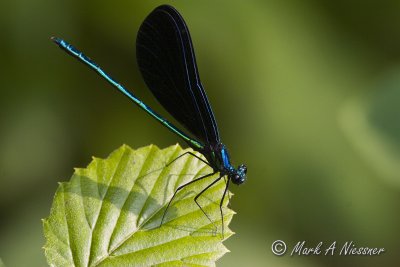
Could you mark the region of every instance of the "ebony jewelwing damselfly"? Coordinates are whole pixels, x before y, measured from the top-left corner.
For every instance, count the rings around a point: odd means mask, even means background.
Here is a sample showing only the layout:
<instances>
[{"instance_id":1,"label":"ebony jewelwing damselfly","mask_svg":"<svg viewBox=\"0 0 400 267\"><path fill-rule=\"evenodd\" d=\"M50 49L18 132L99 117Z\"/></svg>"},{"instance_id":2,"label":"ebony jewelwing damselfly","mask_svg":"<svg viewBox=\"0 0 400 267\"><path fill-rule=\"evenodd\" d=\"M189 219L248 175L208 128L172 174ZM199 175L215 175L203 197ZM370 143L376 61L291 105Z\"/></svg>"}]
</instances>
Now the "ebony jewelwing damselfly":
<instances>
[{"instance_id":1,"label":"ebony jewelwing damselfly","mask_svg":"<svg viewBox=\"0 0 400 267\"><path fill-rule=\"evenodd\" d=\"M77 49L63 40L53 36L52 40L64 50L91 68L141 108L171 131L179 136L193 149L204 155L205 160L190 152L186 152L173 161L185 155L192 155L211 167L213 172L193 180L178 187L175 191L164 212L160 226L163 222L164 217L172 201L179 190L191 184L211 176L219 172L220 176L195 196L194 200L208 219L213 222L197 202L198 197L224 177L227 176L226 185L219 205L222 219L222 235L224 231L222 206L230 181L235 184L240 185L246 180L247 169L245 165L240 165L236 168L231 165L229 154L225 146L221 141L216 121L207 97L199 78L193 46L188 28L182 17L176 9L168 5L162 5L153 10L142 23L137 36L136 45L138 66L145 82L160 104L180 123L194 136L192 137L172 124L144 103L132 93L102 70L97 64Z\"/></svg>"}]
</instances>

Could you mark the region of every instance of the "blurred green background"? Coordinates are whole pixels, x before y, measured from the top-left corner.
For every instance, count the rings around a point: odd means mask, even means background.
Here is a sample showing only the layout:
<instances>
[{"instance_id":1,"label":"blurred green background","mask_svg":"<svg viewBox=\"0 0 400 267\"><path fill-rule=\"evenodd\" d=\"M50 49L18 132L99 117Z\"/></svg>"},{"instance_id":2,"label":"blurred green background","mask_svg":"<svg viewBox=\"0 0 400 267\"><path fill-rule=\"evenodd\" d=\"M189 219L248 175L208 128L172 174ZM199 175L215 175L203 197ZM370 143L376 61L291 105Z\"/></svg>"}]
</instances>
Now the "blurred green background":
<instances>
[{"instance_id":1,"label":"blurred green background","mask_svg":"<svg viewBox=\"0 0 400 267\"><path fill-rule=\"evenodd\" d=\"M49 36L59 36L74 44L145 101L164 114L145 87L137 68L135 57L135 40L138 27L148 13L160 3L173 4L183 15L191 31L202 80L217 118L224 143L228 146L235 165L243 162L248 165L248 182L240 187L230 187L235 194L231 204L237 213L231 225L236 234L225 243L231 251L217 263L222 266L400 266L400 215L400 5L400 1L263 1L259 0L243 1L76 1L17 0L0 2L0 82L0 257L7 266L45 266L41 218L47 217L58 182L68 180L75 167L85 167L93 156L105 157L124 142L135 148L153 143L163 148L181 141L124 98L84 65L69 57L50 41ZM353 241L359 246L384 247L387 252L379 256L274 256L271 251L272 242L278 239L284 240L290 249L296 242L305 240L310 247L321 241L325 243Z\"/></svg>"}]
</instances>

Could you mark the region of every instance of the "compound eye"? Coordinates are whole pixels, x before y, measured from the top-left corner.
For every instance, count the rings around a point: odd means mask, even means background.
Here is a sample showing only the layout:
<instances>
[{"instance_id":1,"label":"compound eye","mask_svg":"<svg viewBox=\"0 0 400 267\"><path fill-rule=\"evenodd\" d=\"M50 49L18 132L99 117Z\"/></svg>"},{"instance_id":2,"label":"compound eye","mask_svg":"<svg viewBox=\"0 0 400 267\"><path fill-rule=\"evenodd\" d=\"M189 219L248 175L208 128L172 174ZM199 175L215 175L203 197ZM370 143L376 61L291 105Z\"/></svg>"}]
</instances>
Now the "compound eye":
<instances>
[{"instance_id":1,"label":"compound eye","mask_svg":"<svg viewBox=\"0 0 400 267\"><path fill-rule=\"evenodd\" d=\"M247 173L247 167L246 166L242 164L242 165L239 166L240 171L241 169L246 175Z\"/></svg>"}]
</instances>

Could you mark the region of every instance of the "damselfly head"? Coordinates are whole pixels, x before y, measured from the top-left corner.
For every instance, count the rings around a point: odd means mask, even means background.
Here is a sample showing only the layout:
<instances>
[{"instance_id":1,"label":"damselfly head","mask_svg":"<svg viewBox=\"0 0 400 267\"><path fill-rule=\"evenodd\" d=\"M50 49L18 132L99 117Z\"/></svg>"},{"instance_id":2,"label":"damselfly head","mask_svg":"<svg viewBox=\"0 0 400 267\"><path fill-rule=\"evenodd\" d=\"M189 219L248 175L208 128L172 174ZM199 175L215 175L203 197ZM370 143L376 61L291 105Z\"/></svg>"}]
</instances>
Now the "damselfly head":
<instances>
[{"instance_id":1,"label":"damselfly head","mask_svg":"<svg viewBox=\"0 0 400 267\"><path fill-rule=\"evenodd\" d=\"M247 167L243 164L240 164L237 169L233 169L228 175L232 182L235 184L239 185L245 182L246 178L247 171Z\"/></svg>"}]
</instances>

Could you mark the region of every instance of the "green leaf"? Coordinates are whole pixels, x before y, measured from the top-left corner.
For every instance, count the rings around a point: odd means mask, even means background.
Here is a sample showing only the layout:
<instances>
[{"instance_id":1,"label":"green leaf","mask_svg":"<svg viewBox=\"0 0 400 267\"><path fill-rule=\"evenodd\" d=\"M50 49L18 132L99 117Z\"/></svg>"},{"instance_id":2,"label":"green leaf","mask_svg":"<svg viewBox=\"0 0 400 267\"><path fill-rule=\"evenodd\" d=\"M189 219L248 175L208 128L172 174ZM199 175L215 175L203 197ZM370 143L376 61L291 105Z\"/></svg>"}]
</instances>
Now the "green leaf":
<instances>
[{"instance_id":1,"label":"green leaf","mask_svg":"<svg viewBox=\"0 0 400 267\"><path fill-rule=\"evenodd\" d=\"M185 156L177 160L166 168L166 164L185 152L178 144L162 150L152 145L134 150L124 144L106 159L94 158L86 169L76 169L69 182L60 183L55 195L49 218L43 220L44 233L46 238L44 249L48 263L53 266L215 266L215 261L228 251L221 242L233 234L228 226L234 212L227 208L228 198L226 197L223 205L224 223L224 237L221 233L222 225L219 204L225 185L224 179L222 179L199 197L198 201L213 223L201 211L194 201L194 196L219 176L215 175L192 184L179 191L169 208L162 225L160 225L165 208L177 188L193 179L212 172L211 168L192 156Z\"/></svg>"},{"instance_id":2,"label":"green leaf","mask_svg":"<svg viewBox=\"0 0 400 267\"><path fill-rule=\"evenodd\" d=\"M5 267L5 264L3 262L1 258L0 259L0 267Z\"/></svg>"}]
</instances>

